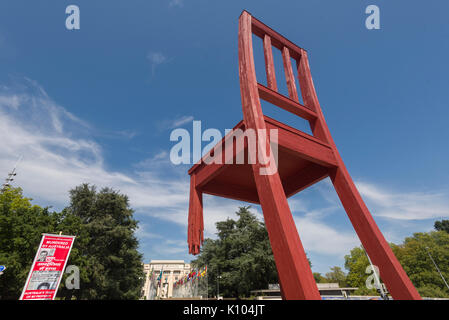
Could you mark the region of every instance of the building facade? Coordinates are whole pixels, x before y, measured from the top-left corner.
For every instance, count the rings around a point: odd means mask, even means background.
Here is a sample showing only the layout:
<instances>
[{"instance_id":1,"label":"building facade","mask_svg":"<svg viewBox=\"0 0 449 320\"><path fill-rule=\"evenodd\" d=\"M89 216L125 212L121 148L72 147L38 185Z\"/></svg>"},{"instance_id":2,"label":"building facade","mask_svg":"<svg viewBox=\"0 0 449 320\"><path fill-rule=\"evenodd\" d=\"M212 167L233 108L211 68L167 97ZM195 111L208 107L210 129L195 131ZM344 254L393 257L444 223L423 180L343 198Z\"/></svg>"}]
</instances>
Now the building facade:
<instances>
[{"instance_id":1,"label":"building facade","mask_svg":"<svg viewBox=\"0 0 449 320\"><path fill-rule=\"evenodd\" d=\"M184 260L151 260L149 264L144 264L145 282L142 294L142 299L153 299L168 298L172 297L173 291L173 284L177 281L191 272L191 267L189 263L185 263ZM151 281L151 275L156 278L161 275L160 285L158 285L159 281Z\"/></svg>"}]
</instances>

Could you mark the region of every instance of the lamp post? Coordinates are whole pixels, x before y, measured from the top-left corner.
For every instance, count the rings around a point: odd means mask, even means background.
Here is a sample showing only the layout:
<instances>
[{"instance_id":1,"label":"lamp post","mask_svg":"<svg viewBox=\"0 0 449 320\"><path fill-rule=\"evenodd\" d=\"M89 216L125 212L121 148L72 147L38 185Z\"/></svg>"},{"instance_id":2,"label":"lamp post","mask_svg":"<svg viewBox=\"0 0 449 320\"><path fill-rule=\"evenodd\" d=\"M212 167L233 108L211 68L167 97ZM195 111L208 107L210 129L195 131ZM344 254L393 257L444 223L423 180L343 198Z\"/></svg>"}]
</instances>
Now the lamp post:
<instances>
[{"instance_id":1,"label":"lamp post","mask_svg":"<svg viewBox=\"0 0 449 320\"><path fill-rule=\"evenodd\" d=\"M364 250L370 264L373 271L374 276L376 281L376 285L379 292L383 300L389 300L388 297L388 295L383 291L382 284L381 284L374 266L367 252L366 251L362 245L363 250Z\"/></svg>"},{"instance_id":2,"label":"lamp post","mask_svg":"<svg viewBox=\"0 0 449 320\"><path fill-rule=\"evenodd\" d=\"M445 279L436 263L432 257L428 249L430 248L426 246L427 247L424 247L427 253L434 265L443 281L447 288L449 289L449 286Z\"/></svg>"}]
</instances>

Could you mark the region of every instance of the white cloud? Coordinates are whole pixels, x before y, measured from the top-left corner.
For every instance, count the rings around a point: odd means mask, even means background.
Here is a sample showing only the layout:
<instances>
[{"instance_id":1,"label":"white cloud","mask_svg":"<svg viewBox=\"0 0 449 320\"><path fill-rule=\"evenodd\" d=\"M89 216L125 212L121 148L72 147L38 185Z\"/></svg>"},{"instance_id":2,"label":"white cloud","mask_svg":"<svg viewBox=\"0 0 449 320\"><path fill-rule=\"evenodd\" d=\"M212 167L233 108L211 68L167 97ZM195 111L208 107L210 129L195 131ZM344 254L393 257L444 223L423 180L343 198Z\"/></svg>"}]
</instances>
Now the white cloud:
<instances>
[{"instance_id":1,"label":"white cloud","mask_svg":"<svg viewBox=\"0 0 449 320\"><path fill-rule=\"evenodd\" d=\"M127 139L131 139L135 137L138 133L136 131L132 130L118 130L120 131L116 131L116 135L123 137Z\"/></svg>"},{"instance_id":2,"label":"white cloud","mask_svg":"<svg viewBox=\"0 0 449 320\"><path fill-rule=\"evenodd\" d=\"M307 200L313 198L301 196L301 199L290 198L289 203L297 229L305 251L309 253L328 256L332 256L340 258L349 253L351 249L360 244L360 242L357 237L355 231L340 230L333 225L329 225L329 221L339 218L335 215L343 208L336 203L335 192L331 189L332 185L328 181L324 181L313 186L311 191L318 195L318 204ZM345 223L338 223L339 227L343 228Z\"/></svg>"},{"instance_id":3,"label":"white cloud","mask_svg":"<svg viewBox=\"0 0 449 320\"><path fill-rule=\"evenodd\" d=\"M173 120L170 126L170 128L176 128L185 124L193 121L194 119L194 117L192 116L183 116L177 119Z\"/></svg>"},{"instance_id":4,"label":"white cloud","mask_svg":"<svg viewBox=\"0 0 449 320\"><path fill-rule=\"evenodd\" d=\"M12 95L10 96L0 96L0 107L7 107L15 109L17 109L20 103L19 98L17 95Z\"/></svg>"},{"instance_id":5,"label":"white cloud","mask_svg":"<svg viewBox=\"0 0 449 320\"><path fill-rule=\"evenodd\" d=\"M154 75L155 69L160 65L167 62L168 61L167 57L163 54L159 52L150 52L147 54L147 58L151 65L152 70L152 74Z\"/></svg>"},{"instance_id":6,"label":"white cloud","mask_svg":"<svg viewBox=\"0 0 449 320\"><path fill-rule=\"evenodd\" d=\"M13 104L14 108L0 107L0 138L2 142L2 152L0 156L0 167L3 172L9 172L19 155L23 156L16 180L19 185L29 194L36 198L45 200L48 204L61 208L68 203L68 191L75 186L83 182L88 182L99 186L111 186L129 195L131 203L136 207L149 208L164 206L171 207L184 205L188 199L188 181L179 182L159 179L150 171L144 171L130 175L109 170L105 167L102 149L88 134L89 126L60 106L55 104L45 93L42 88L36 87L35 83L27 82L28 91L15 94L9 87L0 91L0 101L8 101ZM18 96L18 100L8 98Z\"/></svg>"},{"instance_id":7,"label":"white cloud","mask_svg":"<svg viewBox=\"0 0 449 320\"><path fill-rule=\"evenodd\" d=\"M158 166L166 166L171 164L168 152L164 150L157 153L153 156L143 160L135 164L136 169L137 168L144 168L142 169L149 168L154 168Z\"/></svg>"},{"instance_id":8,"label":"white cloud","mask_svg":"<svg viewBox=\"0 0 449 320\"><path fill-rule=\"evenodd\" d=\"M331 255L342 257L350 252L351 249L361 244L355 233L356 232L350 233L339 231L314 218L294 216L294 220L304 247L307 252L312 252L320 254Z\"/></svg>"},{"instance_id":9,"label":"white cloud","mask_svg":"<svg viewBox=\"0 0 449 320\"><path fill-rule=\"evenodd\" d=\"M187 253L188 247L186 241L181 241L174 243L167 240L166 240L152 246L154 252L162 256L170 257L182 255Z\"/></svg>"},{"instance_id":10,"label":"white cloud","mask_svg":"<svg viewBox=\"0 0 449 320\"><path fill-rule=\"evenodd\" d=\"M0 141L2 141L2 151L0 155L0 172L8 173L21 154L23 158L19 165L16 183L23 188L26 195L38 199L40 205L53 205L57 209L61 209L68 204L68 190L85 181L100 187L110 186L129 196L131 205L139 215L157 218L173 223L185 229L181 237L185 237L187 222L189 194L189 178L184 169L177 167L184 172L174 178L173 167L169 168L166 162L168 155L166 151L161 151L148 159L135 166L136 171L126 173L109 170L105 164L102 147L91 137L92 127L53 101L36 82L26 79L23 88L15 89L0 85ZM330 256L342 256L359 243L355 233L342 232L322 221L341 206L330 183L326 182L317 190L324 195L328 194L321 204L312 206L303 199L291 199L290 203L298 230L306 250ZM371 184L358 182L357 186L375 216L407 220L449 217L449 206L447 193L404 193L387 191ZM204 195L205 237L215 237L216 232L215 223L228 217L235 218L235 210L245 203ZM160 242L159 236L165 235L148 231L147 221L144 221L137 233L139 237ZM184 240L183 245L163 242L158 250L167 252L182 253L187 248ZM171 121L172 124L192 121L193 117L185 116ZM259 219L263 219L259 205L251 210L256 213ZM396 222L390 222L393 231ZM388 238L396 237L393 232Z\"/></svg>"},{"instance_id":11,"label":"white cloud","mask_svg":"<svg viewBox=\"0 0 449 320\"><path fill-rule=\"evenodd\" d=\"M184 0L171 0L169 3L169 7L183 7L184 3Z\"/></svg>"},{"instance_id":12,"label":"white cloud","mask_svg":"<svg viewBox=\"0 0 449 320\"><path fill-rule=\"evenodd\" d=\"M449 198L447 193L441 192L399 192L386 189L367 182L357 182L357 187L372 214L376 218L380 217L389 219L383 221L383 231L385 238L399 244L409 232L424 231L428 229L428 224L419 222L428 219L434 219L449 217ZM336 226L327 222L338 218L333 214L344 210L329 179L313 187L326 202L312 204L305 201L309 198L293 199L289 200L290 207L294 215L294 219L305 249L314 253L328 255L337 255L342 256L348 253L350 249L360 244L358 237L353 229L338 230ZM338 226L346 224L343 220Z\"/></svg>"},{"instance_id":13,"label":"white cloud","mask_svg":"<svg viewBox=\"0 0 449 320\"><path fill-rule=\"evenodd\" d=\"M180 116L174 117L171 119L164 120L160 121L158 121L156 125L159 131L164 131L168 129L173 129L178 128L194 120L194 117L189 115L183 115L185 116Z\"/></svg>"},{"instance_id":14,"label":"white cloud","mask_svg":"<svg viewBox=\"0 0 449 320\"><path fill-rule=\"evenodd\" d=\"M216 197L217 196L203 195L203 213L204 221L205 237L209 237L216 238L215 234L217 231L215 225L216 222L225 220L228 218L237 219L236 211L238 211L238 207L244 206L248 206L248 203ZM263 215L260 211L258 206L251 206L250 211L255 214L257 218L261 221L263 221Z\"/></svg>"},{"instance_id":15,"label":"white cloud","mask_svg":"<svg viewBox=\"0 0 449 320\"><path fill-rule=\"evenodd\" d=\"M149 54L148 52L147 58L150 62L156 64L160 64L164 63L167 59L162 53L156 52L150 52Z\"/></svg>"},{"instance_id":16,"label":"white cloud","mask_svg":"<svg viewBox=\"0 0 449 320\"><path fill-rule=\"evenodd\" d=\"M439 192L414 192L404 193L387 190L372 184L364 182L357 182L357 188L363 197L372 209L374 215L392 219L407 220L417 220L434 219L444 217L449 217L449 198L447 193Z\"/></svg>"},{"instance_id":17,"label":"white cloud","mask_svg":"<svg viewBox=\"0 0 449 320\"><path fill-rule=\"evenodd\" d=\"M449 198L446 192L411 192L407 193L388 190L367 182L357 182L357 187L373 216L375 217L389 218L383 229L384 235L388 240L397 243L401 242L406 232L421 231L428 227L415 223L421 220L449 217ZM318 254L343 256L360 243L355 231L338 230L335 226L328 223L332 215L340 210L344 211L330 181L325 180L314 188L326 200L321 204L309 204L303 199L291 199L289 202L300 237L306 250Z\"/></svg>"},{"instance_id":18,"label":"white cloud","mask_svg":"<svg viewBox=\"0 0 449 320\"><path fill-rule=\"evenodd\" d=\"M239 206L246 206L249 204L232 200L203 194L203 207L204 233L205 237L216 238L216 234L217 230L215 224L216 222L225 220L228 218L235 219L238 217L235 213L238 209ZM165 206L164 210L149 210L146 214L154 217L172 222L184 227L185 233L187 233L188 211L188 199L185 199L185 203L181 200L177 206ZM257 205L249 210L254 213L259 220L263 221L263 216ZM189 190L186 190L188 196Z\"/></svg>"},{"instance_id":19,"label":"white cloud","mask_svg":"<svg viewBox=\"0 0 449 320\"><path fill-rule=\"evenodd\" d=\"M149 227L148 228L148 224L144 223L139 223L138 227L136 231L136 236L141 239L159 239L163 238L163 236L159 234L154 233L147 231Z\"/></svg>"},{"instance_id":20,"label":"white cloud","mask_svg":"<svg viewBox=\"0 0 449 320\"><path fill-rule=\"evenodd\" d=\"M55 103L36 82L26 79L26 88L19 92L7 87L0 87L0 101L4 102L0 107L0 141L2 141L2 151L0 155L0 172L10 172L20 154L23 158L19 165L15 183L24 189L25 194L38 200L40 205L45 206L50 205L59 210L68 205L69 197L68 191L75 186L85 182L101 187L108 186L128 195L131 205L139 215L157 218L186 227L188 214L189 188L189 178L184 168L173 168L172 164L166 162L167 152L163 151L135 166L136 170L130 173L109 170L105 164L102 147L89 135L91 128L88 124ZM213 236L215 232L215 222L234 214L237 208L234 202L225 202L221 199L208 199L206 195L205 215L206 235ZM157 237L148 231L145 225L137 233L144 238ZM168 175L167 172L175 173L182 169L182 175L174 176Z\"/></svg>"}]
</instances>

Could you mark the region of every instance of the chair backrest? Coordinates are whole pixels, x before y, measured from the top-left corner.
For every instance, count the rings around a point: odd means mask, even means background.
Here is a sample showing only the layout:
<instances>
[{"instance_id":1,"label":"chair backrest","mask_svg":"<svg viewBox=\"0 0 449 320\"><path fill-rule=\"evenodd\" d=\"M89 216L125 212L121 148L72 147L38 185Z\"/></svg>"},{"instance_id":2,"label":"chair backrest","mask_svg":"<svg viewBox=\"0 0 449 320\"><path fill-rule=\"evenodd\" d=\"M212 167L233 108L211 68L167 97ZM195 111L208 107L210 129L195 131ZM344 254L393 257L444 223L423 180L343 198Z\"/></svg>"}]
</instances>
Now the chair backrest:
<instances>
[{"instance_id":1,"label":"chair backrest","mask_svg":"<svg viewBox=\"0 0 449 320\"><path fill-rule=\"evenodd\" d=\"M257 87L257 93L252 96L259 98L309 121L314 136L324 142L329 143L330 136L324 123L324 119L320 108L311 77L307 56L307 52L290 41L255 18L250 15L247 11L243 11L240 17L239 40L239 55L241 87L250 87L253 85ZM253 34L263 40L263 46L265 62L265 67L267 82L266 86L257 81L254 64L252 37ZM273 58L273 48L281 50L286 81L288 92L288 96L281 94L278 89ZM297 70L299 84L300 88L297 88L292 63L292 59L296 62L295 66ZM304 104L300 104L298 90L301 94ZM243 108L248 105L243 101ZM242 97L244 101L248 97Z\"/></svg>"}]
</instances>

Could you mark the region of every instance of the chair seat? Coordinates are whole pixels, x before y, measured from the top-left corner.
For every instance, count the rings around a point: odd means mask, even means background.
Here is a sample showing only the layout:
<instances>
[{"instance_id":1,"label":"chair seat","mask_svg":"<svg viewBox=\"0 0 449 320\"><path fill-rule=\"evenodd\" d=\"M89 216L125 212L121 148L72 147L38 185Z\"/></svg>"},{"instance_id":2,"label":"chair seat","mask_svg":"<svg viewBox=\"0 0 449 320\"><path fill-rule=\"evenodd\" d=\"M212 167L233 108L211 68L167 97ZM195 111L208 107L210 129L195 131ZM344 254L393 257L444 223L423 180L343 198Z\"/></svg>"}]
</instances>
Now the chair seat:
<instances>
[{"instance_id":1,"label":"chair seat","mask_svg":"<svg viewBox=\"0 0 449 320\"><path fill-rule=\"evenodd\" d=\"M268 133L272 129L278 129L278 170L286 196L289 197L323 179L329 175L329 169L337 166L333 151L329 145L305 133L265 116L264 119ZM233 164L206 164L204 158L189 170L189 175L196 173L196 187L200 189L202 193L259 204L259 199L254 178L252 165L248 163L248 144L244 143L244 149L239 152L244 152L245 158L244 164L235 164L235 156ZM233 129L245 130L243 119ZM237 140L234 138L233 145L234 153L237 154ZM224 148L226 139L230 139L228 135L219 142Z\"/></svg>"}]
</instances>

